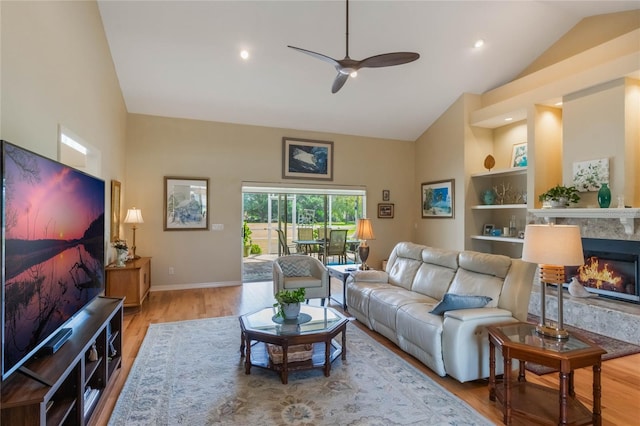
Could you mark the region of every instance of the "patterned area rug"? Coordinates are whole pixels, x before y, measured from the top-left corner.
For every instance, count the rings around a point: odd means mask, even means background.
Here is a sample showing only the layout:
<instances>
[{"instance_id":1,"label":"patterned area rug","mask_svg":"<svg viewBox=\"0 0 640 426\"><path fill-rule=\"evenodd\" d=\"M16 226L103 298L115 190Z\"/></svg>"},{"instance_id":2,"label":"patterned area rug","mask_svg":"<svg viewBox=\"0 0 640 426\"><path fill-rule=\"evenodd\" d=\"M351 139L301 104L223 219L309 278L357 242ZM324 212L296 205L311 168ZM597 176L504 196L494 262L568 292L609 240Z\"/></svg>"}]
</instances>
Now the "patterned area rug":
<instances>
[{"instance_id":1,"label":"patterned area rug","mask_svg":"<svg viewBox=\"0 0 640 426\"><path fill-rule=\"evenodd\" d=\"M275 372L254 367L247 376L239 352L240 337L239 322L235 316L209 319L150 325L146 336L113 412L109 425L310 425L488 425L492 424L465 403L351 324L347 326L347 361L338 359L332 364L331 377L325 377L320 369L290 373L288 385L283 385Z\"/></svg>"},{"instance_id":2,"label":"patterned area rug","mask_svg":"<svg viewBox=\"0 0 640 426\"><path fill-rule=\"evenodd\" d=\"M640 353L640 346L602 335L591 332L567 325L563 327L570 333L577 333L590 340L597 345L608 352L601 357L603 361L633 354ZM542 375L558 371L555 369L537 364L528 362L526 365L526 369L538 375ZM529 314L527 319L529 323L537 324L539 321L539 317L534 315Z\"/></svg>"},{"instance_id":3,"label":"patterned area rug","mask_svg":"<svg viewBox=\"0 0 640 426\"><path fill-rule=\"evenodd\" d=\"M243 265L242 282L253 282L272 281L273 277L273 261L252 261L250 262L244 262Z\"/></svg>"}]
</instances>

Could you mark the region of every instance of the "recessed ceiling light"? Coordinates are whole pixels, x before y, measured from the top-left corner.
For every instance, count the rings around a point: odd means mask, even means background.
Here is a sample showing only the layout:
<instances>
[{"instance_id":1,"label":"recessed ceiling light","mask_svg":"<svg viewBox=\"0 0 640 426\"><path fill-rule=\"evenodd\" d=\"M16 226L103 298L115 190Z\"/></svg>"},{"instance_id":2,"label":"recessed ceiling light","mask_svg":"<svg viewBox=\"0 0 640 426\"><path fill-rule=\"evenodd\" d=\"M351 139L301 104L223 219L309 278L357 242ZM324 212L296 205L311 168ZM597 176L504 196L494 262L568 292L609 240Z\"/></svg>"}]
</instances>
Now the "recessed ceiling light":
<instances>
[{"instance_id":1,"label":"recessed ceiling light","mask_svg":"<svg viewBox=\"0 0 640 426\"><path fill-rule=\"evenodd\" d=\"M508 121L506 122L511 121L514 119L512 117L508 117L503 121Z\"/></svg>"},{"instance_id":2,"label":"recessed ceiling light","mask_svg":"<svg viewBox=\"0 0 640 426\"><path fill-rule=\"evenodd\" d=\"M483 46L484 45L484 41L483 39L479 39L474 43L474 47L477 48L479 48Z\"/></svg>"},{"instance_id":3,"label":"recessed ceiling light","mask_svg":"<svg viewBox=\"0 0 640 426\"><path fill-rule=\"evenodd\" d=\"M357 71L354 71L350 73L350 75L352 78L356 78L358 74Z\"/></svg>"},{"instance_id":4,"label":"recessed ceiling light","mask_svg":"<svg viewBox=\"0 0 640 426\"><path fill-rule=\"evenodd\" d=\"M246 50L242 50L240 53L241 58L245 60L247 60L249 57L249 52Z\"/></svg>"}]
</instances>

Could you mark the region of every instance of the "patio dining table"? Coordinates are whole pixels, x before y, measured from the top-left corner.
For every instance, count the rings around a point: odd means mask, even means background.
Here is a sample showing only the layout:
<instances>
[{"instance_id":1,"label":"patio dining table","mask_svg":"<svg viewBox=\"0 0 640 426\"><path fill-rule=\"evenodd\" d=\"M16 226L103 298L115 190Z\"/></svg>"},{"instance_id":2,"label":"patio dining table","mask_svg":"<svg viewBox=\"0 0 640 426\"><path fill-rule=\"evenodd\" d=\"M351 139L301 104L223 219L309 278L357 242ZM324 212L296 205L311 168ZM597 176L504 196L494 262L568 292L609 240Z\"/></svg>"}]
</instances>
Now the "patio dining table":
<instances>
[{"instance_id":1,"label":"patio dining table","mask_svg":"<svg viewBox=\"0 0 640 426\"><path fill-rule=\"evenodd\" d=\"M299 247L301 247L305 254L313 255L313 253L322 252L325 244L327 240L321 239L316 240L295 240L291 241ZM355 252L360 242L359 240L346 240L347 251L351 251ZM312 247L318 245L318 251L313 251Z\"/></svg>"}]
</instances>

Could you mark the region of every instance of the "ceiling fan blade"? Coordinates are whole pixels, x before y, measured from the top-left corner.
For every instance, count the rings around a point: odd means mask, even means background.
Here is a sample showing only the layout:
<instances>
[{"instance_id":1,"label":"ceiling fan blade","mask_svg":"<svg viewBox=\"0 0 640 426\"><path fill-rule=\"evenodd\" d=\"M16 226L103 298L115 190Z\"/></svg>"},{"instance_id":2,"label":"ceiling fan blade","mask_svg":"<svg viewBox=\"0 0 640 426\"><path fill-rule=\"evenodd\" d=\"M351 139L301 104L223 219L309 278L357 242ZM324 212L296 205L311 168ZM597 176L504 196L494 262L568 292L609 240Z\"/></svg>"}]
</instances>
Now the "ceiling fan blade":
<instances>
[{"instance_id":1,"label":"ceiling fan blade","mask_svg":"<svg viewBox=\"0 0 640 426\"><path fill-rule=\"evenodd\" d=\"M349 77L349 74L344 74L340 72L339 72L334 81L332 87L332 93L334 94L338 92L344 85Z\"/></svg>"},{"instance_id":2,"label":"ceiling fan blade","mask_svg":"<svg viewBox=\"0 0 640 426\"><path fill-rule=\"evenodd\" d=\"M338 61L332 58L322 54L308 50L292 46L289 45L288 47L316 58L328 63L329 63L335 67L339 65Z\"/></svg>"},{"instance_id":3,"label":"ceiling fan blade","mask_svg":"<svg viewBox=\"0 0 640 426\"><path fill-rule=\"evenodd\" d=\"M392 66L404 64L417 60L421 56L417 53L409 52L396 52L394 53L389 53L372 56L363 60L359 61L359 68L363 68L365 67L372 68Z\"/></svg>"}]
</instances>

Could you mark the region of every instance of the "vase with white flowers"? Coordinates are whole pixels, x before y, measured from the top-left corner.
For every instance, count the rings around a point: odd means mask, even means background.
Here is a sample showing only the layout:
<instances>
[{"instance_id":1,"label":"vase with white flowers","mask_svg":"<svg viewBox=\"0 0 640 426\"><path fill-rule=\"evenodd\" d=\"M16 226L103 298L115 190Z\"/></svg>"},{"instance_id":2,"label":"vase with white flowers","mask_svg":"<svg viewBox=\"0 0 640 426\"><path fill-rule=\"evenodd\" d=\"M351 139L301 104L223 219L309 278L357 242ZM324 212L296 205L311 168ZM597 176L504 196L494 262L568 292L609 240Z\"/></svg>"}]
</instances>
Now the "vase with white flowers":
<instances>
[{"instance_id":1,"label":"vase with white flowers","mask_svg":"<svg viewBox=\"0 0 640 426\"><path fill-rule=\"evenodd\" d=\"M116 250L117 253L116 258L116 267L126 267L126 261L128 257L128 246L125 240L118 240L113 241L112 245Z\"/></svg>"}]
</instances>

